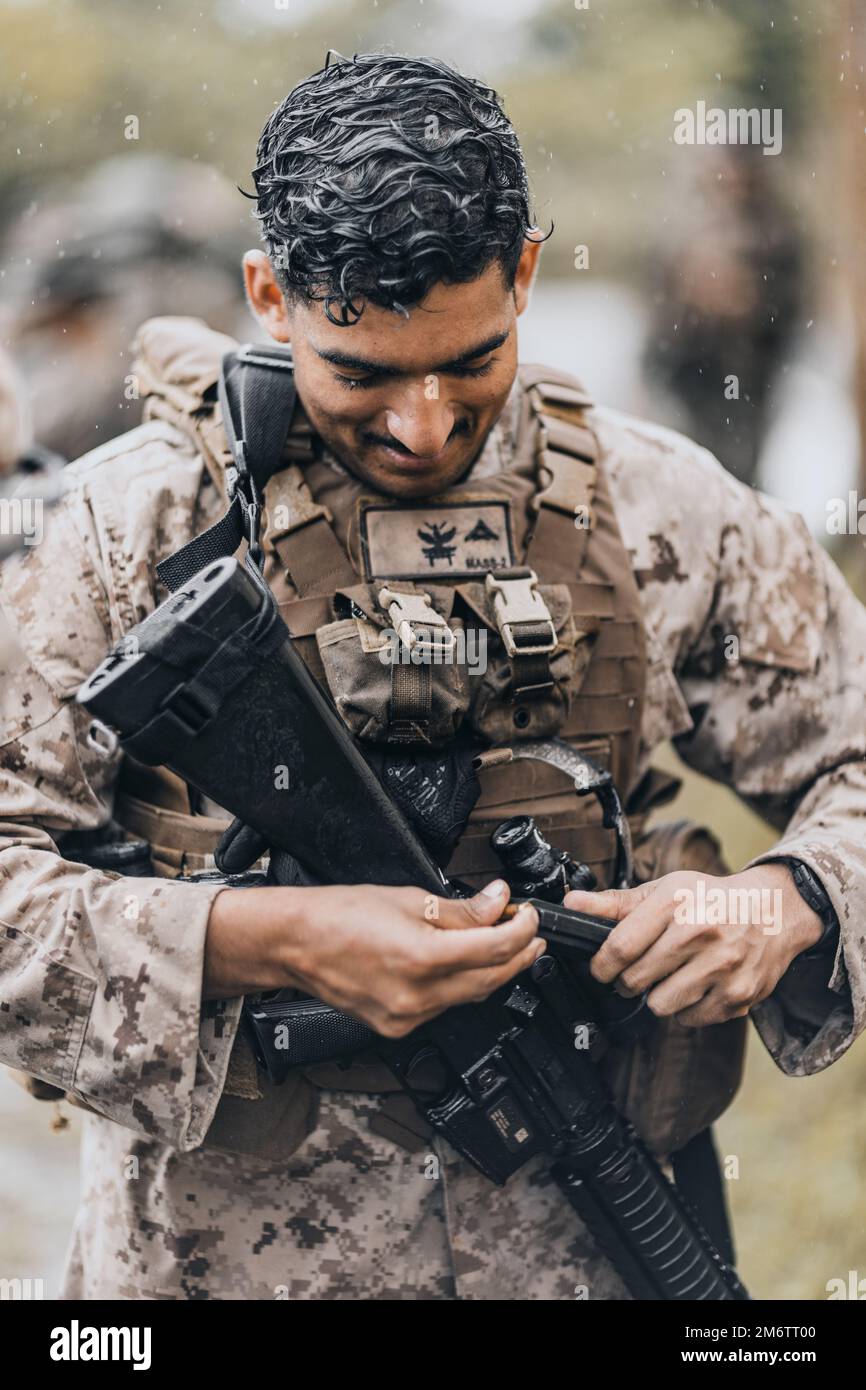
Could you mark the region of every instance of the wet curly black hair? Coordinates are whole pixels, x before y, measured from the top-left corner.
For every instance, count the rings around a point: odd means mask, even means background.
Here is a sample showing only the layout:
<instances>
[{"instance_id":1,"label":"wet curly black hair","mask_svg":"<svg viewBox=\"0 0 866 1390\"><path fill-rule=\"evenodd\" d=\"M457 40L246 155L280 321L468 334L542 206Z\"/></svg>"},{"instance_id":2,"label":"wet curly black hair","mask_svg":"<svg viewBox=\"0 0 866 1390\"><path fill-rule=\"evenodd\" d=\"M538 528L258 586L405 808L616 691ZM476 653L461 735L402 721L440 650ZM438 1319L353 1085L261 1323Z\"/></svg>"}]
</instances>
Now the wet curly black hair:
<instances>
[{"instance_id":1,"label":"wet curly black hair","mask_svg":"<svg viewBox=\"0 0 866 1390\"><path fill-rule=\"evenodd\" d=\"M462 283L476 278L497 258L508 286L512 285L525 237L532 228L526 170L520 144L495 91L459 73L440 60L374 53L335 59L294 88L267 121L260 137L254 171L256 214L279 285L288 298L322 301L329 320L343 326L358 320L365 300L400 311L419 302L436 282Z\"/></svg>"}]
</instances>

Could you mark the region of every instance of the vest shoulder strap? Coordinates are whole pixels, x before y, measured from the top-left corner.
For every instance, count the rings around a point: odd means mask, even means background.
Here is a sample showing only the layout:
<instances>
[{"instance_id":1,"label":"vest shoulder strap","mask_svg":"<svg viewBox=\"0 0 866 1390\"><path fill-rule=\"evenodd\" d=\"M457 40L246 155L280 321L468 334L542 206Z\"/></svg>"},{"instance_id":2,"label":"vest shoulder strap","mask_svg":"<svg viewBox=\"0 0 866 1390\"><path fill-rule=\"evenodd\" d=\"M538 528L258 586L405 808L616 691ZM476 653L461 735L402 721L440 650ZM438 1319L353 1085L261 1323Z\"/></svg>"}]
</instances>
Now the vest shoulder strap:
<instances>
[{"instance_id":1,"label":"vest shoulder strap","mask_svg":"<svg viewBox=\"0 0 866 1390\"><path fill-rule=\"evenodd\" d=\"M564 370L537 363L520 364L518 371L523 388L527 390L543 385L546 399L553 401L559 400L563 405L577 407L587 407L593 404L592 398L579 381L572 375Z\"/></svg>"},{"instance_id":2,"label":"vest shoulder strap","mask_svg":"<svg viewBox=\"0 0 866 1390\"><path fill-rule=\"evenodd\" d=\"M269 481L266 491L268 526L266 545L273 549L302 601L313 596L330 596L339 587L357 582L357 576L331 525L333 518L328 508L314 501L300 466L291 465L276 473Z\"/></svg>"},{"instance_id":3,"label":"vest shoulder strap","mask_svg":"<svg viewBox=\"0 0 866 1390\"><path fill-rule=\"evenodd\" d=\"M222 422L233 462L225 477L230 504L226 514L214 525L157 565L158 578L174 592L207 564L235 553L244 539L248 541L252 561L260 561L259 530L263 489L273 474L282 466L283 453L297 399L291 351L276 346L246 345L224 354L217 386Z\"/></svg>"},{"instance_id":4,"label":"vest shoulder strap","mask_svg":"<svg viewBox=\"0 0 866 1390\"><path fill-rule=\"evenodd\" d=\"M532 503L537 518L527 548L526 563L532 567L542 563L545 576L551 582L572 582L582 566L589 537L594 525L593 500L598 480L599 444L584 412L593 404L591 398L576 379L558 370L532 364L520 368L520 379L529 396L530 407L538 423L537 457L539 490Z\"/></svg>"}]
</instances>

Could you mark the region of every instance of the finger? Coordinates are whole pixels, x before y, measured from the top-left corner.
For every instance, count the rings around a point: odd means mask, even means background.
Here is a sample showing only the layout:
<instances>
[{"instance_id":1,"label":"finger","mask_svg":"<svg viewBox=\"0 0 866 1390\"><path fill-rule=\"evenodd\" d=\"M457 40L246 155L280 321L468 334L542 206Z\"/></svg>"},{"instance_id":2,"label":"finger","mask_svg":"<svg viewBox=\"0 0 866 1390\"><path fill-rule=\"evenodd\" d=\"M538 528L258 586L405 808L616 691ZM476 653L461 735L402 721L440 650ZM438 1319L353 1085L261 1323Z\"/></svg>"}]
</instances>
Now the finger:
<instances>
[{"instance_id":1,"label":"finger","mask_svg":"<svg viewBox=\"0 0 866 1390\"><path fill-rule=\"evenodd\" d=\"M509 885L502 880L494 880L469 899L434 899L438 914L434 919L424 914L436 926L447 930L464 929L482 925L492 925L499 921L510 897Z\"/></svg>"},{"instance_id":2,"label":"finger","mask_svg":"<svg viewBox=\"0 0 866 1390\"><path fill-rule=\"evenodd\" d=\"M612 889L599 892L574 890L567 892L562 905L570 909L603 917L607 917L617 921L623 918L644 900L655 887L655 882L628 889Z\"/></svg>"},{"instance_id":3,"label":"finger","mask_svg":"<svg viewBox=\"0 0 866 1390\"><path fill-rule=\"evenodd\" d=\"M679 941L668 928L647 950L622 972L617 982L617 990L627 998L637 996L669 976L688 962L701 950L705 949L705 944L693 938Z\"/></svg>"},{"instance_id":4,"label":"finger","mask_svg":"<svg viewBox=\"0 0 866 1390\"><path fill-rule=\"evenodd\" d=\"M433 986L430 993L433 1003L422 1021L426 1021L449 1007L481 1000L522 972L529 969L539 957L546 953L547 947L541 938L534 937L531 941L513 956L507 963L460 971L444 977Z\"/></svg>"},{"instance_id":5,"label":"finger","mask_svg":"<svg viewBox=\"0 0 866 1390\"><path fill-rule=\"evenodd\" d=\"M525 904L511 920L493 926L469 927L461 931L447 931L430 934L426 944L428 955L428 973L435 977L486 967L505 966L538 938L538 915L533 908Z\"/></svg>"},{"instance_id":6,"label":"finger","mask_svg":"<svg viewBox=\"0 0 866 1390\"><path fill-rule=\"evenodd\" d=\"M592 975L602 983L611 983L644 954L664 932L672 917L673 905L667 892L654 884L637 905L614 928L607 939L592 958L590 967Z\"/></svg>"},{"instance_id":7,"label":"finger","mask_svg":"<svg viewBox=\"0 0 866 1390\"><path fill-rule=\"evenodd\" d=\"M647 1005L653 1013L660 1017L679 1015L684 1011L700 1003L713 987L713 981L707 977L707 973L703 964L691 962L672 974L650 992L647 998Z\"/></svg>"},{"instance_id":8,"label":"finger","mask_svg":"<svg viewBox=\"0 0 866 1390\"><path fill-rule=\"evenodd\" d=\"M677 1023L681 1023L685 1029L704 1029L714 1023L727 1023L727 1019L743 1019L749 1013L749 1006L745 1004L735 1005L728 1002L721 989L717 987L705 994L699 1003L677 1014Z\"/></svg>"}]
</instances>

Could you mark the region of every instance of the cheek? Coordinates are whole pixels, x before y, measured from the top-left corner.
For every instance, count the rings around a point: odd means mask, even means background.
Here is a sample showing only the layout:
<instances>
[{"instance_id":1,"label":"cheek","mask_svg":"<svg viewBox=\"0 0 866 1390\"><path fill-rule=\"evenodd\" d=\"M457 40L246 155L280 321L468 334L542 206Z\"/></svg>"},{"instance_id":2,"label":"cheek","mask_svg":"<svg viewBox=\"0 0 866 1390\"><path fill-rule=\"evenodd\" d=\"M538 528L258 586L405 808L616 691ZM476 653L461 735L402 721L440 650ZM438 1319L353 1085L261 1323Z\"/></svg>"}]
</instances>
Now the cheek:
<instances>
[{"instance_id":1,"label":"cheek","mask_svg":"<svg viewBox=\"0 0 866 1390\"><path fill-rule=\"evenodd\" d=\"M488 375L462 384L463 388L461 394L466 403L479 413L500 412L505 405L514 383L517 371L517 356L516 347L509 343L496 354L498 359Z\"/></svg>"},{"instance_id":2,"label":"cheek","mask_svg":"<svg viewBox=\"0 0 866 1390\"><path fill-rule=\"evenodd\" d=\"M425 394L445 402L458 415L471 415L481 424L487 424L490 415L499 413L507 400L515 375L513 367L498 364L487 376L472 379L442 378L429 377L425 386Z\"/></svg>"},{"instance_id":3,"label":"cheek","mask_svg":"<svg viewBox=\"0 0 866 1390\"><path fill-rule=\"evenodd\" d=\"M358 426L375 414L375 408L371 408L369 402L357 400L347 392L337 386L329 395L327 399L322 399L320 403L321 412L332 428L350 429Z\"/></svg>"},{"instance_id":4,"label":"cheek","mask_svg":"<svg viewBox=\"0 0 866 1390\"><path fill-rule=\"evenodd\" d=\"M498 415L504 407L509 395L514 379L514 371L503 373L491 374L490 378L483 378L474 383L472 392L463 392L463 398L467 406L484 419L492 413Z\"/></svg>"}]
</instances>

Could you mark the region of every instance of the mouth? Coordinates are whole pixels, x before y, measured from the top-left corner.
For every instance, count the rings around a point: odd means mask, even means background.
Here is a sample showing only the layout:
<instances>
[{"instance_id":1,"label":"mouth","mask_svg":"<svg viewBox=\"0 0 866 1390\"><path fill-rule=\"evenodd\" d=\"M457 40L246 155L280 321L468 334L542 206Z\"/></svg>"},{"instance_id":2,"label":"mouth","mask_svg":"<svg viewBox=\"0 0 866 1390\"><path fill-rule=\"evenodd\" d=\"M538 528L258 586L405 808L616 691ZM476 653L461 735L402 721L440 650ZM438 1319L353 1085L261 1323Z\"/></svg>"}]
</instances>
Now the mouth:
<instances>
[{"instance_id":1,"label":"mouth","mask_svg":"<svg viewBox=\"0 0 866 1390\"><path fill-rule=\"evenodd\" d=\"M450 437L443 448L435 454L427 455L419 455L388 444L378 438L367 441L367 453L371 460L381 462L404 473L423 473L436 469L452 459L456 449L462 444L464 448L470 444L470 437L467 432L461 431Z\"/></svg>"},{"instance_id":2,"label":"mouth","mask_svg":"<svg viewBox=\"0 0 866 1390\"><path fill-rule=\"evenodd\" d=\"M387 446L379 445L372 450L373 457L404 473L422 473L434 469L450 456L451 450L450 445L435 455L421 456L409 453Z\"/></svg>"}]
</instances>

